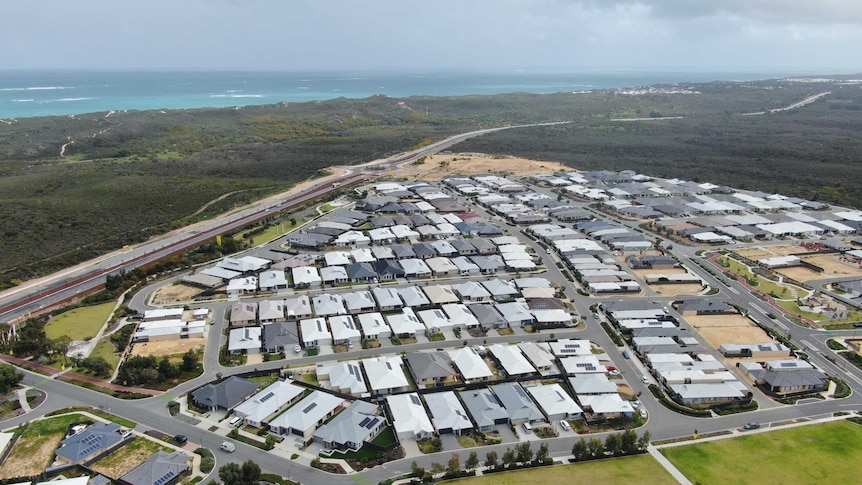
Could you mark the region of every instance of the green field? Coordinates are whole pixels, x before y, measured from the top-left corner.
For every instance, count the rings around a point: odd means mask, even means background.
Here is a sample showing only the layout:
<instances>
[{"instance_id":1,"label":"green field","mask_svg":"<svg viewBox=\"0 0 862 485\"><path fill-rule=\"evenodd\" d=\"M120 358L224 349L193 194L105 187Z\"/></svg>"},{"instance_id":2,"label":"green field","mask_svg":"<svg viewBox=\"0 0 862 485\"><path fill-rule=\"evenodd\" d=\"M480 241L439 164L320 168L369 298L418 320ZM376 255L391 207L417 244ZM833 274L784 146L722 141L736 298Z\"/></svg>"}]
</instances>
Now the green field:
<instances>
[{"instance_id":1,"label":"green field","mask_svg":"<svg viewBox=\"0 0 862 485\"><path fill-rule=\"evenodd\" d=\"M119 357L114 354L115 349L112 343L105 339L101 339L92 352L91 357L102 357L115 369L116 369L120 361Z\"/></svg>"},{"instance_id":2,"label":"green field","mask_svg":"<svg viewBox=\"0 0 862 485\"><path fill-rule=\"evenodd\" d=\"M854 483L862 473L862 463L858 458L862 443L862 427L845 421L806 426L698 444L663 449L662 453L692 482L705 485L725 483L746 484L785 484Z\"/></svg>"},{"instance_id":3,"label":"green field","mask_svg":"<svg viewBox=\"0 0 862 485\"><path fill-rule=\"evenodd\" d=\"M109 316L115 305L114 301L93 306L78 308L63 313L55 317L46 325L45 330L46 336L50 339L55 339L63 335L67 335L74 340L84 340L94 337L105 322Z\"/></svg>"},{"instance_id":4,"label":"green field","mask_svg":"<svg viewBox=\"0 0 862 485\"><path fill-rule=\"evenodd\" d=\"M651 457L647 455L641 455L566 465L558 465L527 470L497 473L480 477L468 478L446 482L469 485L521 485L527 483L545 483L550 484L573 483L642 483L647 476L650 485L677 484L676 480ZM484 461L481 454L480 461Z\"/></svg>"}]
</instances>

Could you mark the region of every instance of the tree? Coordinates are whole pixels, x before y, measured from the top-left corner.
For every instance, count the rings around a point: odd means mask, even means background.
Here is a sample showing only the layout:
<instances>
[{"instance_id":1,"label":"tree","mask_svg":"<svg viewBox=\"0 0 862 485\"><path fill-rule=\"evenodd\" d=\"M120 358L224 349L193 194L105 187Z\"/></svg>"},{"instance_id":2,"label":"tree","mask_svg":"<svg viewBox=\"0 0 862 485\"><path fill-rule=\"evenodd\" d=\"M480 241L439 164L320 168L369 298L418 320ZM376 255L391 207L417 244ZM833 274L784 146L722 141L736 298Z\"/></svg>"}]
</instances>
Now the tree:
<instances>
[{"instance_id":1,"label":"tree","mask_svg":"<svg viewBox=\"0 0 862 485\"><path fill-rule=\"evenodd\" d=\"M198 354L191 349L189 349L183 356L182 370L187 372L194 371L197 367L199 360Z\"/></svg>"},{"instance_id":2,"label":"tree","mask_svg":"<svg viewBox=\"0 0 862 485\"><path fill-rule=\"evenodd\" d=\"M266 449L271 450L274 448L277 441L275 435L269 434L268 436L267 434L265 441L265 445Z\"/></svg>"},{"instance_id":3,"label":"tree","mask_svg":"<svg viewBox=\"0 0 862 485\"><path fill-rule=\"evenodd\" d=\"M502 461L506 468L510 468L517 464L517 457L515 451L510 448L507 448L502 457Z\"/></svg>"},{"instance_id":4,"label":"tree","mask_svg":"<svg viewBox=\"0 0 862 485\"><path fill-rule=\"evenodd\" d=\"M452 453L451 457L447 463L447 467L446 472L448 475L457 476L461 471L460 457L458 453Z\"/></svg>"},{"instance_id":5,"label":"tree","mask_svg":"<svg viewBox=\"0 0 862 485\"><path fill-rule=\"evenodd\" d=\"M531 446L529 442L523 442L516 445L517 461L522 463L526 463L531 461L533 456L533 452Z\"/></svg>"},{"instance_id":6,"label":"tree","mask_svg":"<svg viewBox=\"0 0 862 485\"><path fill-rule=\"evenodd\" d=\"M433 476L437 476L445 471L445 467L441 464L436 462L433 462L431 466L431 473Z\"/></svg>"},{"instance_id":7,"label":"tree","mask_svg":"<svg viewBox=\"0 0 862 485\"><path fill-rule=\"evenodd\" d=\"M419 466L415 460L413 460L411 464L411 472L413 477L422 479L421 478L425 475L425 470L423 467Z\"/></svg>"},{"instance_id":8,"label":"tree","mask_svg":"<svg viewBox=\"0 0 862 485\"><path fill-rule=\"evenodd\" d=\"M620 454L621 448L621 439L619 434L614 433L608 435L605 441L604 445L604 449L610 453L615 456Z\"/></svg>"},{"instance_id":9,"label":"tree","mask_svg":"<svg viewBox=\"0 0 862 485\"><path fill-rule=\"evenodd\" d=\"M78 363L79 367L84 369L97 376L106 378L110 376L113 371L113 367L102 357L98 356L92 356L80 360Z\"/></svg>"},{"instance_id":10,"label":"tree","mask_svg":"<svg viewBox=\"0 0 862 485\"><path fill-rule=\"evenodd\" d=\"M621 451L625 454L633 454L637 452L638 448L637 442L638 438L637 433L631 429L627 429L622 433L621 440Z\"/></svg>"},{"instance_id":11,"label":"tree","mask_svg":"<svg viewBox=\"0 0 862 485\"><path fill-rule=\"evenodd\" d=\"M572 454L576 460L583 460L589 458L589 452L587 443L585 439L582 438L574 444L572 450Z\"/></svg>"},{"instance_id":12,"label":"tree","mask_svg":"<svg viewBox=\"0 0 862 485\"><path fill-rule=\"evenodd\" d=\"M479 460L476 451L471 451L465 463L465 467L467 471L471 471L476 468L477 468L479 464Z\"/></svg>"},{"instance_id":13,"label":"tree","mask_svg":"<svg viewBox=\"0 0 862 485\"><path fill-rule=\"evenodd\" d=\"M547 442L543 442L540 446L539 450L536 452L535 461L540 463L544 463L549 457L549 447Z\"/></svg>"},{"instance_id":14,"label":"tree","mask_svg":"<svg viewBox=\"0 0 862 485\"><path fill-rule=\"evenodd\" d=\"M250 460L248 460L242 464L242 473L244 484L248 485L255 484L259 483L261 474L261 470L258 464Z\"/></svg>"},{"instance_id":15,"label":"tree","mask_svg":"<svg viewBox=\"0 0 862 485\"><path fill-rule=\"evenodd\" d=\"M7 364L0 364L0 394L4 394L8 393L20 382L23 377L23 373L18 372L14 366Z\"/></svg>"},{"instance_id":16,"label":"tree","mask_svg":"<svg viewBox=\"0 0 862 485\"><path fill-rule=\"evenodd\" d=\"M168 356L163 356L159 362L158 367L159 380L161 381L178 377L179 373L177 366L170 362Z\"/></svg>"},{"instance_id":17,"label":"tree","mask_svg":"<svg viewBox=\"0 0 862 485\"><path fill-rule=\"evenodd\" d=\"M646 430L643 435L639 438L638 443L638 447L640 451L646 451L650 444L651 436L650 431Z\"/></svg>"},{"instance_id":18,"label":"tree","mask_svg":"<svg viewBox=\"0 0 862 485\"><path fill-rule=\"evenodd\" d=\"M497 466L498 459L498 455L495 451L491 451L486 454L486 458L484 464L486 467L493 468Z\"/></svg>"},{"instance_id":19,"label":"tree","mask_svg":"<svg viewBox=\"0 0 862 485\"><path fill-rule=\"evenodd\" d=\"M604 454L604 445L600 439L596 438L591 438L587 444L588 451L590 456L594 458L601 458Z\"/></svg>"},{"instance_id":20,"label":"tree","mask_svg":"<svg viewBox=\"0 0 862 485\"><path fill-rule=\"evenodd\" d=\"M62 335L59 337L51 341L50 344L55 355L60 354L63 359L64 366L67 365L67 353L68 353L72 343L72 339L67 335Z\"/></svg>"},{"instance_id":21,"label":"tree","mask_svg":"<svg viewBox=\"0 0 862 485\"><path fill-rule=\"evenodd\" d=\"M226 485L245 485L243 481L243 473L239 464L235 463L227 463L219 469L218 475L221 481Z\"/></svg>"}]
</instances>

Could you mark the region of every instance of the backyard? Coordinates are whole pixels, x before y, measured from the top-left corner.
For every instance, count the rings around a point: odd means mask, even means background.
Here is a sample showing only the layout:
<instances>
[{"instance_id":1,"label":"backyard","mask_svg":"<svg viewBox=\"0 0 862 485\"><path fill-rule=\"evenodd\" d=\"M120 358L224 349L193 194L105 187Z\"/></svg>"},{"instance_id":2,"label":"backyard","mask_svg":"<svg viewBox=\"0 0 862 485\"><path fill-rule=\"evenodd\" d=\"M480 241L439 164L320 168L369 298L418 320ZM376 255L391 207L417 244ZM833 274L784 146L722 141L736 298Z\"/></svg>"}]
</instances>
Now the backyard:
<instances>
[{"instance_id":1,"label":"backyard","mask_svg":"<svg viewBox=\"0 0 862 485\"><path fill-rule=\"evenodd\" d=\"M662 449L662 453L692 482L704 484L735 483L739 484L784 483L788 484L851 483L856 481L862 472L862 463L858 459L858 450L862 449L862 426L846 421L810 425L697 444Z\"/></svg>"},{"instance_id":2,"label":"backyard","mask_svg":"<svg viewBox=\"0 0 862 485\"><path fill-rule=\"evenodd\" d=\"M51 319L45 327L45 332L48 339L56 339L61 336L66 335L70 337L73 341L79 341L86 340L95 336L105 323L115 306L114 301L93 306L77 308L63 313Z\"/></svg>"},{"instance_id":3,"label":"backyard","mask_svg":"<svg viewBox=\"0 0 862 485\"><path fill-rule=\"evenodd\" d=\"M70 425L85 421L84 417L78 414L72 414L32 422L24 431L15 444L0 468L0 479L35 476L41 474L50 463L55 451Z\"/></svg>"}]
</instances>

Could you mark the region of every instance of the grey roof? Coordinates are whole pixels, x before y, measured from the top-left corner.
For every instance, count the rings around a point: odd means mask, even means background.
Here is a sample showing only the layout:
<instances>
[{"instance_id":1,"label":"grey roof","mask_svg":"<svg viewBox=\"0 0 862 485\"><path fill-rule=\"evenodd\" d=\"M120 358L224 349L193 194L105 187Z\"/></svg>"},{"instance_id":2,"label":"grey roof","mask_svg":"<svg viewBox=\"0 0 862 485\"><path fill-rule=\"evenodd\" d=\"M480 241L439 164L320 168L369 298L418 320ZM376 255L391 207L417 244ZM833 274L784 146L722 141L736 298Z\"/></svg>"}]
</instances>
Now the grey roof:
<instances>
[{"instance_id":1,"label":"grey roof","mask_svg":"<svg viewBox=\"0 0 862 485\"><path fill-rule=\"evenodd\" d=\"M347 271L350 278L354 280L359 279L370 279L377 278L377 273L374 271L374 267L369 263L355 263L347 266Z\"/></svg>"},{"instance_id":2,"label":"grey roof","mask_svg":"<svg viewBox=\"0 0 862 485\"><path fill-rule=\"evenodd\" d=\"M363 443L381 423L385 422L385 418L379 415L379 407L368 402L357 400L327 423L320 427L313 433L313 437L326 443L342 445Z\"/></svg>"},{"instance_id":3,"label":"grey roof","mask_svg":"<svg viewBox=\"0 0 862 485\"><path fill-rule=\"evenodd\" d=\"M189 468L190 464L190 457L184 453L177 451L170 453L161 450L152 455L143 463L121 477L121 480L132 485L164 485L173 481Z\"/></svg>"},{"instance_id":4,"label":"grey roof","mask_svg":"<svg viewBox=\"0 0 862 485\"><path fill-rule=\"evenodd\" d=\"M405 359L414 377L417 380L445 378L450 376L455 377L455 372L451 365L451 360L446 352L415 352L406 354Z\"/></svg>"},{"instance_id":5,"label":"grey roof","mask_svg":"<svg viewBox=\"0 0 862 485\"><path fill-rule=\"evenodd\" d=\"M778 371L765 371L757 374L758 380L763 380L769 387L786 388L801 388L806 386L817 387L825 385L830 378L822 372L816 369L800 369L798 370L788 371L784 370Z\"/></svg>"},{"instance_id":6,"label":"grey roof","mask_svg":"<svg viewBox=\"0 0 862 485\"><path fill-rule=\"evenodd\" d=\"M428 258L437 256L437 252L432 245L428 243L421 242L419 243L413 244L412 248L416 256L422 258L428 257Z\"/></svg>"},{"instance_id":7,"label":"grey roof","mask_svg":"<svg viewBox=\"0 0 862 485\"><path fill-rule=\"evenodd\" d=\"M374 267L376 271L381 277L385 275L391 275L395 277L404 277L404 271L400 264L396 261L390 260L381 260L374 263Z\"/></svg>"},{"instance_id":8,"label":"grey roof","mask_svg":"<svg viewBox=\"0 0 862 485\"><path fill-rule=\"evenodd\" d=\"M470 242L475 248L481 252L489 251L496 252L497 248L492 242L486 239L480 238L473 238Z\"/></svg>"},{"instance_id":9,"label":"grey roof","mask_svg":"<svg viewBox=\"0 0 862 485\"><path fill-rule=\"evenodd\" d=\"M263 345L264 349L291 348L300 342L296 322L276 322L263 325Z\"/></svg>"},{"instance_id":10,"label":"grey roof","mask_svg":"<svg viewBox=\"0 0 862 485\"><path fill-rule=\"evenodd\" d=\"M474 255L469 257L482 271L493 270L497 270L506 266L502 258L498 255Z\"/></svg>"},{"instance_id":11,"label":"grey roof","mask_svg":"<svg viewBox=\"0 0 862 485\"><path fill-rule=\"evenodd\" d=\"M234 376L232 376L217 384L208 384L192 392L192 399L202 407L222 409L230 409L237 405L245 398L257 390L259 385L251 381Z\"/></svg>"},{"instance_id":12,"label":"grey roof","mask_svg":"<svg viewBox=\"0 0 862 485\"><path fill-rule=\"evenodd\" d=\"M679 312L694 311L699 313L704 312L710 313L717 312L733 312L736 310L726 302L706 299L693 299L684 301L678 308Z\"/></svg>"},{"instance_id":13,"label":"grey roof","mask_svg":"<svg viewBox=\"0 0 862 485\"><path fill-rule=\"evenodd\" d=\"M512 420L526 420L531 421L543 419L545 417L519 383L513 382L494 385L490 387L504 407Z\"/></svg>"},{"instance_id":14,"label":"grey roof","mask_svg":"<svg viewBox=\"0 0 862 485\"><path fill-rule=\"evenodd\" d=\"M298 234L290 236L288 240L291 246L314 248L319 248L328 244L332 239L332 237L327 235L311 233L304 234Z\"/></svg>"},{"instance_id":15,"label":"grey roof","mask_svg":"<svg viewBox=\"0 0 862 485\"><path fill-rule=\"evenodd\" d=\"M490 390L485 388L460 392L459 394L467 409L472 416L477 426L481 428L508 421L510 415Z\"/></svg>"},{"instance_id":16,"label":"grey roof","mask_svg":"<svg viewBox=\"0 0 862 485\"><path fill-rule=\"evenodd\" d=\"M484 303L486 304L473 304L467 305L468 308L483 327L505 325L507 322L500 313L500 312L496 310L492 304Z\"/></svg>"},{"instance_id":17,"label":"grey roof","mask_svg":"<svg viewBox=\"0 0 862 485\"><path fill-rule=\"evenodd\" d=\"M396 289L403 301L405 306L412 307L419 307L430 304L430 301L421 289L415 286L409 286Z\"/></svg>"},{"instance_id":18,"label":"grey roof","mask_svg":"<svg viewBox=\"0 0 862 485\"><path fill-rule=\"evenodd\" d=\"M391 247L396 258L401 259L410 258L414 258L416 255L411 245L407 244L399 244L391 246Z\"/></svg>"},{"instance_id":19,"label":"grey roof","mask_svg":"<svg viewBox=\"0 0 862 485\"><path fill-rule=\"evenodd\" d=\"M90 426L82 432L71 437L64 439L61 443L61 447L56 452L57 455L73 463L78 463L83 462L94 455L111 448L124 439L119 432L121 428L117 423L97 423Z\"/></svg>"},{"instance_id":20,"label":"grey roof","mask_svg":"<svg viewBox=\"0 0 862 485\"><path fill-rule=\"evenodd\" d=\"M455 239L448 242L461 254L476 252L476 248L468 241L463 239Z\"/></svg>"}]
</instances>

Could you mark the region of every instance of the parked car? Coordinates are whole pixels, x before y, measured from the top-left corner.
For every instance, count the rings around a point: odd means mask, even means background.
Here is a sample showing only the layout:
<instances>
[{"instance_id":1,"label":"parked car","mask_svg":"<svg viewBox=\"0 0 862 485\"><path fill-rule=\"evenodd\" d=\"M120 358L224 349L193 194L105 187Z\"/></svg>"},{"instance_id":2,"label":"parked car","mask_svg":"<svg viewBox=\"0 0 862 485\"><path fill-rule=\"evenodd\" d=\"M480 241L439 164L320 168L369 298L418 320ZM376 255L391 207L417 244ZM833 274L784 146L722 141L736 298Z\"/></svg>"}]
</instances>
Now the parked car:
<instances>
[{"instance_id":1,"label":"parked car","mask_svg":"<svg viewBox=\"0 0 862 485\"><path fill-rule=\"evenodd\" d=\"M622 355L625 359L629 359L630 357L628 352L623 350Z\"/></svg>"},{"instance_id":2,"label":"parked car","mask_svg":"<svg viewBox=\"0 0 862 485\"><path fill-rule=\"evenodd\" d=\"M614 370L609 370L608 373L611 376L616 376L620 375L620 371L613 369Z\"/></svg>"},{"instance_id":3,"label":"parked car","mask_svg":"<svg viewBox=\"0 0 862 485\"><path fill-rule=\"evenodd\" d=\"M746 423L743 427L744 430L753 430L758 429L760 428L760 424L755 422L748 422L750 423Z\"/></svg>"},{"instance_id":4,"label":"parked car","mask_svg":"<svg viewBox=\"0 0 862 485\"><path fill-rule=\"evenodd\" d=\"M641 418L644 419L648 418L647 417L647 411L643 408L641 408L639 413Z\"/></svg>"},{"instance_id":5,"label":"parked car","mask_svg":"<svg viewBox=\"0 0 862 485\"><path fill-rule=\"evenodd\" d=\"M236 449L235 445L233 443L226 441L225 441L221 443L220 448L225 451L229 453L233 453Z\"/></svg>"},{"instance_id":6,"label":"parked car","mask_svg":"<svg viewBox=\"0 0 862 485\"><path fill-rule=\"evenodd\" d=\"M643 376L642 377L642 382L645 384L649 384L649 378L645 375Z\"/></svg>"},{"instance_id":7,"label":"parked car","mask_svg":"<svg viewBox=\"0 0 862 485\"><path fill-rule=\"evenodd\" d=\"M174 441L181 445L184 445L188 441L186 436L181 434L179 434L174 436Z\"/></svg>"},{"instance_id":8,"label":"parked car","mask_svg":"<svg viewBox=\"0 0 862 485\"><path fill-rule=\"evenodd\" d=\"M633 408L635 409L639 408L642 404L640 400L635 400L630 403Z\"/></svg>"},{"instance_id":9,"label":"parked car","mask_svg":"<svg viewBox=\"0 0 862 485\"><path fill-rule=\"evenodd\" d=\"M569 431L571 430L571 427L569 423L565 420L561 420L560 423L561 426L564 430Z\"/></svg>"},{"instance_id":10,"label":"parked car","mask_svg":"<svg viewBox=\"0 0 862 485\"><path fill-rule=\"evenodd\" d=\"M298 354L302 352L302 348L298 343L294 348L294 352Z\"/></svg>"}]
</instances>

